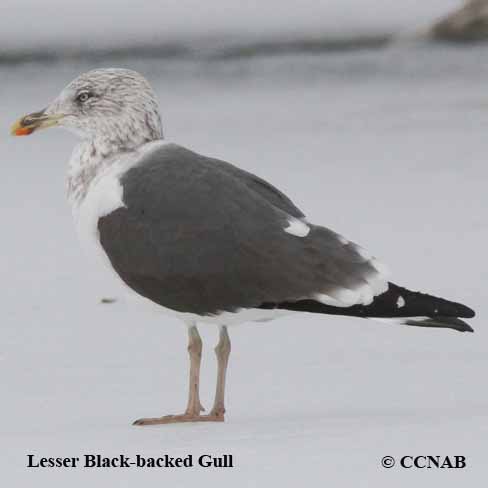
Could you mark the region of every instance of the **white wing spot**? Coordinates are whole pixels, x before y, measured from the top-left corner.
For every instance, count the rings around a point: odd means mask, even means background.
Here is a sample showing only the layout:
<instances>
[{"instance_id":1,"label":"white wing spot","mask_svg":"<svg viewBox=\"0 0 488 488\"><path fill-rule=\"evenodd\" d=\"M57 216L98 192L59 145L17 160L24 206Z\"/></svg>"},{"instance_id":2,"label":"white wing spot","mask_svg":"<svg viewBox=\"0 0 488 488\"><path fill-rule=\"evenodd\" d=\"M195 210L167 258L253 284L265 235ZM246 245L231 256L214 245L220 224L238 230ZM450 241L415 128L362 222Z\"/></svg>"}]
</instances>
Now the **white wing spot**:
<instances>
[{"instance_id":1,"label":"white wing spot","mask_svg":"<svg viewBox=\"0 0 488 488\"><path fill-rule=\"evenodd\" d=\"M289 222L289 226L284 229L286 233L299 237L305 237L310 233L310 228L307 224L300 220L294 218L290 218L288 222Z\"/></svg>"},{"instance_id":2,"label":"white wing spot","mask_svg":"<svg viewBox=\"0 0 488 488\"><path fill-rule=\"evenodd\" d=\"M401 318L381 318L375 317L370 319L376 321L374 322L393 323L405 325L407 321L412 322L410 321L420 322L428 319L428 317L416 316L415 317Z\"/></svg>"},{"instance_id":3,"label":"white wing spot","mask_svg":"<svg viewBox=\"0 0 488 488\"><path fill-rule=\"evenodd\" d=\"M345 303L342 301L329 295L321 293L314 295L315 299L323 304L338 307L348 307L352 305L354 303Z\"/></svg>"},{"instance_id":4,"label":"white wing spot","mask_svg":"<svg viewBox=\"0 0 488 488\"><path fill-rule=\"evenodd\" d=\"M402 296L399 296L396 303L397 307L400 308L404 307L406 302Z\"/></svg>"}]
</instances>

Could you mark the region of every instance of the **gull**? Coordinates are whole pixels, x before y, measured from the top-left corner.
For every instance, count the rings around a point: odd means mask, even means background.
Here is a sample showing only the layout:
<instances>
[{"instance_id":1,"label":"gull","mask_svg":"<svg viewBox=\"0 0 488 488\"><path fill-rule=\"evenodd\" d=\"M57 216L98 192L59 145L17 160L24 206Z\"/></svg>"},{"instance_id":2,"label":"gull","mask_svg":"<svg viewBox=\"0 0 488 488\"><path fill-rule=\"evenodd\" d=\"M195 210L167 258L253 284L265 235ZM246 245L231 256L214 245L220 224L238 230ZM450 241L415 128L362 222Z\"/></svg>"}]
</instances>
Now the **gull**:
<instances>
[{"instance_id":1,"label":"gull","mask_svg":"<svg viewBox=\"0 0 488 488\"><path fill-rule=\"evenodd\" d=\"M74 150L69 163L67 193L80 239L119 283L146 303L179 318L187 325L190 364L188 404L183 414L137 419L136 425L205 421L224 421L226 374L231 347L228 326L251 321L267 321L286 314L304 312L385 320L411 326L449 328L464 332L473 330L462 318L472 318L475 312L464 305L407 289L390 282L387 267L361 247L326 227L312 224L291 200L268 182L227 162L204 156L164 139L158 103L154 91L144 77L132 70L111 68L93 70L82 74L66 86L55 100L43 110L22 117L12 127L13 135L27 135L44 128L59 126L74 132L81 140ZM211 323L219 327L219 340L215 350L218 364L215 398L212 409L206 415L200 401L199 385L202 342L197 327L198 323Z\"/></svg>"}]
</instances>

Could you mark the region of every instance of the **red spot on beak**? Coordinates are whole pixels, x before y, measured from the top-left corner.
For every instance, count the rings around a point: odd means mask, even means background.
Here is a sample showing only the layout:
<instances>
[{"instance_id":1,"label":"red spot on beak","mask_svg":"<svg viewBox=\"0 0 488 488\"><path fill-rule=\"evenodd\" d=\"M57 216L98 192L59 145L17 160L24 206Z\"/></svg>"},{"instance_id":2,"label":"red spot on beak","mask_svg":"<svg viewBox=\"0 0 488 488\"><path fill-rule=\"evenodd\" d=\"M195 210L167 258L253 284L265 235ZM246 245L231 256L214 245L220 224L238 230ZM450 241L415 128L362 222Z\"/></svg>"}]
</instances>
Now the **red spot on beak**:
<instances>
[{"instance_id":1,"label":"red spot on beak","mask_svg":"<svg viewBox=\"0 0 488 488\"><path fill-rule=\"evenodd\" d=\"M33 128L25 127L20 127L15 130L15 135L18 136L23 136L30 135L34 130Z\"/></svg>"}]
</instances>

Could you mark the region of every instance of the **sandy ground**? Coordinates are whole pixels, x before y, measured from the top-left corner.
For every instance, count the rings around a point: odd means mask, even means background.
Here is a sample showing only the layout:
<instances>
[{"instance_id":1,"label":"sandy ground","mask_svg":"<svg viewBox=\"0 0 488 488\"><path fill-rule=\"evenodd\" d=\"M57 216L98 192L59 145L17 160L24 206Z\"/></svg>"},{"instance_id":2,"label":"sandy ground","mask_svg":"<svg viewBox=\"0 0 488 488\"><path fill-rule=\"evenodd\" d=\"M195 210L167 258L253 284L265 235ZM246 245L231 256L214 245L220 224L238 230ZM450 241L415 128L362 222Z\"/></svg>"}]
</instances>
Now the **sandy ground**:
<instances>
[{"instance_id":1,"label":"sandy ground","mask_svg":"<svg viewBox=\"0 0 488 488\"><path fill-rule=\"evenodd\" d=\"M108 281L80 251L64 195L65 166L74 141L70 135L53 129L24 139L8 137L8 124L21 114L45 106L65 83L88 66L78 65L27 66L0 70L1 126L0 267L3 278L0 337L0 434L2 483L6 486L180 486L328 486L341 487L480 486L487 473L486 462L488 423L486 292L487 195L486 134L488 127L488 69L479 63L487 51L415 48L323 58L281 58L250 63L143 65L136 61L123 63L145 72L160 96L167 137L203 153L225 158L266 178L288 193L306 212L311 221L327 225L364 246L389 265L396 283L467 303L478 311L474 335L387 325L355 319L297 315L266 324L252 324L231 330L233 345L229 375L227 423L138 428L129 425L135 418L181 411L186 400L186 332L175 320L123 304L100 305L100 297L114 295ZM86 453L139 455L233 454L234 469L26 469L27 456L80 456ZM382 469L380 459L387 455L466 455L468 468L461 470ZM201 330L205 343L202 380L204 405L210 407L214 386L215 365L212 351L217 331L205 327Z\"/></svg>"}]
</instances>

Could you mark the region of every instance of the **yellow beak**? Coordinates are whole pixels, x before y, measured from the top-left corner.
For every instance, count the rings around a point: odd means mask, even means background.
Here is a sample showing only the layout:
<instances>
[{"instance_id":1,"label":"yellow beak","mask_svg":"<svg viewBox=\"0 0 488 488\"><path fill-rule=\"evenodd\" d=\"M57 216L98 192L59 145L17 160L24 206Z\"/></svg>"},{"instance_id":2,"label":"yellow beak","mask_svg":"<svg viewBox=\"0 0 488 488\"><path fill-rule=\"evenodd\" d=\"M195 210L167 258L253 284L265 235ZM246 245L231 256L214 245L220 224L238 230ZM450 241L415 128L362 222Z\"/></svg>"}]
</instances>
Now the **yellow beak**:
<instances>
[{"instance_id":1,"label":"yellow beak","mask_svg":"<svg viewBox=\"0 0 488 488\"><path fill-rule=\"evenodd\" d=\"M45 114L45 110L29 114L17 120L11 127L11 135L18 136L22 136L29 135L36 130L47 128L57 125L60 119L64 118L64 115L52 114L51 115Z\"/></svg>"}]
</instances>

